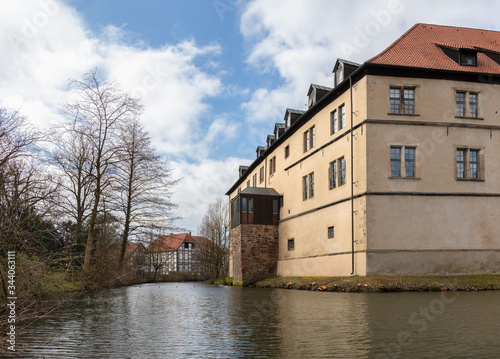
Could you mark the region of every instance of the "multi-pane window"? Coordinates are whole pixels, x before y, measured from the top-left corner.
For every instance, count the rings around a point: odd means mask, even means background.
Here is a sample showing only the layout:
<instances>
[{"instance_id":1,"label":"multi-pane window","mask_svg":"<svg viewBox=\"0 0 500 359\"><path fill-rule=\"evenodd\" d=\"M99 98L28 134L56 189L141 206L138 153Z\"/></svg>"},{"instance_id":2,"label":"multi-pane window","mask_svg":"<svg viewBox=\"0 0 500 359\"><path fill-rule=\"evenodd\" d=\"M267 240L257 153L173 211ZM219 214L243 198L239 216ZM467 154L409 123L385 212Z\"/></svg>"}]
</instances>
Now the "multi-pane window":
<instances>
[{"instance_id":1,"label":"multi-pane window","mask_svg":"<svg viewBox=\"0 0 500 359\"><path fill-rule=\"evenodd\" d=\"M480 179L480 150L474 149L462 148L456 149L456 179Z\"/></svg>"},{"instance_id":2,"label":"multi-pane window","mask_svg":"<svg viewBox=\"0 0 500 359\"><path fill-rule=\"evenodd\" d=\"M337 160L330 162L330 169L329 188L332 189L336 188L337 186L337 173L338 175L337 168Z\"/></svg>"},{"instance_id":3,"label":"multi-pane window","mask_svg":"<svg viewBox=\"0 0 500 359\"><path fill-rule=\"evenodd\" d=\"M390 112L393 113L401 113L401 101L400 88L390 88Z\"/></svg>"},{"instance_id":4,"label":"multi-pane window","mask_svg":"<svg viewBox=\"0 0 500 359\"><path fill-rule=\"evenodd\" d=\"M464 179L466 178L467 171L466 173L467 164L466 160L467 156L467 149L457 149L456 157L457 177L457 178Z\"/></svg>"},{"instance_id":5,"label":"multi-pane window","mask_svg":"<svg viewBox=\"0 0 500 359\"><path fill-rule=\"evenodd\" d=\"M261 166L259 176L259 183L262 183L264 180L264 166Z\"/></svg>"},{"instance_id":6,"label":"multi-pane window","mask_svg":"<svg viewBox=\"0 0 500 359\"><path fill-rule=\"evenodd\" d=\"M292 238L293 239L288 239L287 243L287 247L288 251L294 250L294 239Z\"/></svg>"},{"instance_id":7,"label":"multi-pane window","mask_svg":"<svg viewBox=\"0 0 500 359\"><path fill-rule=\"evenodd\" d=\"M257 186L257 173L255 173L252 177L252 186L255 187Z\"/></svg>"},{"instance_id":8,"label":"multi-pane window","mask_svg":"<svg viewBox=\"0 0 500 359\"><path fill-rule=\"evenodd\" d=\"M471 92L465 91L456 91L456 101L457 117L472 117L474 118L479 117L479 104L478 106L479 99L478 93Z\"/></svg>"},{"instance_id":9,"label":"multi-pane window","mask_svg":"<svg viewBox=\"0 0 500 359\"><path fill-rule=\"evenodd\" d=\"M302 179L302 184L303 196L303 200L307 200L308 198L308 176L304 176Z\"/></svg>"},{"instance_id":10,"label":"multi-pane window","mask_svg":"<svg viewBox=\"0 0 500 359\"><path fill-rule=\"evenodd\" d=\"M269 174L272 175L276 172L276 156L275 156L271 158L269 164Z\"/></svg>"},{"instance_id":11,"label":"multi-pane window","mask_svg":"<svg viewBox=\"0 0 500 359\"><path fill-rule=\"evenodd\" d=\"M471 179L478 179L479 177L479 151L477 150L470 150L469 153L469 175Z\"/></svg>"},{"instance_id":12,"label":"multi-pane window","mask_svg":"<svg viewBox=\"0 0 500 359\"><path fill-rule=\"evenodd\" d=\"M328 238L334 238L334 226L329 226L327 230Z\"/></svg>"},{"instance_id":13,"label":"multi-pane window","mask_svg":"<svg viewBox=\"0 0 500 359\"><path fill-rule=\"evenodd\" d=\"M389 95L390 103L390 113L397 114L415 114L415 88L399 87L390 87L390 97Z\"/></svg>"},{"instance_id":14,"label":"multi-pane window","mask_svg":"<svg viewBox=\"0 0 500 359\"><path fill-rule=\"evenodd\" d=\"M344 104L339 107L340 115L340 125L339 129L341 129L345 128L346 124L345 107L345 105Z\"/></svg>"},{"instance_id":15,"label":"multi-pane window","mask_svg":"<svg viewBox=\"0 0 500 359\"><path fill-rule=\"evenodd\" d=\"M315 146L315 126L313 126L305 132L304 133L304 153Z\"/></svg>"},{"instance_id":16,"label":"multi-pane window","mask_svg":"<svg viewBox=\"0 0 500 359\"><path fill-rule=\"evenodd\" d=\"M345 128L346 124L345 104L341 104L338 108L333 110L330 115L330 123L331 129L330 133L332 134L336 133L340 130Z\"/></svg>"},{"instance_id":17,"label":"multi-pane window","mask_svg":"<svg viewBox=\"0 0 500 359\"><path fill-rule=\"evenodd\" d=\"M302 181L303 191L303 200L314 197L314 172L311 173L303 177Z\"/></svg>"},{"instance_id":18,"label":"multi-pane window","mask_svg":"<svg viewBox=\"0 0 500 359\"><path fill-rule=\"evenodd\" d=\"M415 112L415 96L414 89L406 88L403 89L404 99L404 103L403 101L404 107L404 113L407 114L414 114Z\"/></svg>"},{"instance_id":19,"label":"multi-pane window","mask_svg":"<svg viewBox=\"0 0 500 359\"><path fill-rule=\"evenodd\" d=\"M401 177L401 147L391 147L390 150L390 159L391 173L391 177Z\"/></svg>"},{"instance_id":20,"label":"multi-pane window","mask_svg":"<svg viewBox=\"0 0 500 359\"><path fill-rule=\"evenodd\" d=\"M330 163L329 174L329 188L332 189L336 188L338 186L343 186L346 182L346 166L345 159L346 158L342 157L336 160L335 160Z\"/></svg>"},{"instance_id":21,"label":"multi-pane window","mask_svg":"<svg viewBox=\"0 0 500 359\"><path fill-rule=\"evenodd\" d=\"M478 94L476 93L469 93L469 103L470 117L478 117Z\"/></svg>"},{"instance_id":22,"label":"multi-pane window","mask_svg":"<svg viewBox=\"0 0 500 359\"><path fill-rule=\"evenodd\" d=\"M309 176L309 196L310 198L314 197L314 173L310 173Z\"/></svg>"},{"instance_id":23,"label":"multi-pane window","mask_svg":"<svg viewBox=\"0 0 500 359\"><path fill-rule=\"evenodd\" d=\"M337 111L336 109L332 111L330 115L331 121L331 134L333 134L337 132L338 128L338 122Z\"/></svg>"},{"instance_id":24,"label":"multi-pane window","mask_svg":"<svg viewBox=\"0 0 500 359\"><path fill-rule=\"evenodd\" d=\"M461 117L465 117L466 112L466 108L465 99L466 93L464 92L458 92L457 90L456 95L456 100L457 112L457 116Z\"/></svg>"},{"instance_id":25,"label":"multi-pane window","mask_svg":"<svg viewBox=\"0 0 500 359\"><path fill-rule=\"evenodd\" d=\"M415 148L405 148L405 176L408 177L415 177Z\"/></svg>"},{"instance_id":26,"label":"multi-pane window","mask_svg":"<svg viewBox=\"0 0 500 359\"><path fill-rule=\"evenodd\" d=\"M346 182L346 167L345 158L343 157L339 159L339 186L341 186L345 184Z\"/></svg>"},{"instance_id":27,"label":"multi-pane window","mask_svg":"<svg viewBox=\"0 0 500 359\"><path fill-rule=\"evenodd\" d=\"M412 178L416 177L416 147L400 146L390 146L390 159L391 177L401 177Z\"/></svg>"}]
</instances>

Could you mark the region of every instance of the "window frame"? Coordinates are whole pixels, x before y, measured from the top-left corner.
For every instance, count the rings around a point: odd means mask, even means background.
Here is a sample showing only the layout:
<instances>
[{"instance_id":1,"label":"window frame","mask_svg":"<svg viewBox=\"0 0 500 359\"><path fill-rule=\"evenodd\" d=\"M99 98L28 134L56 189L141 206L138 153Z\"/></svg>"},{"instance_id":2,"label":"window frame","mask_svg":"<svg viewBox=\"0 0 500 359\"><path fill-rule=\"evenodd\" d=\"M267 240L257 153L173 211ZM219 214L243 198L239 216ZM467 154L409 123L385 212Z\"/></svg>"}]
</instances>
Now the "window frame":
<instances>
[{"instance_id":1,"label":"window frame","mask_svg":"<svg viewBox=\"0 0 500 359\"><path fill-rule=\"evenodd\" d=\"M327 229L327 237L328 239L332 239L335 238L335 226L328 226Z\"/></svg>"},{"instance_id":2,"label":"window frame","mask_svg":"<svg viewBox=\"0 0 500 359\"><path fill-rule=\"evenodd\" d=\"M404 149L404 170L405 178L415 178L416 176L416 147L410 146L405 146ZM409 169L408 163L412 163L412 175L408 175ZM412 151L413 158L409 158L407 155L409 153L406 151Z\"/></svg>"},{"instance_id":3,"label":"window frame","mask_svg":"<svg viewBox=\"0 0 500 359\"><path fill-rule=\"evenodd\" d=\"M315 194L314 188L315 184L314 177L314 172L312 172L308 174L309 180L309 198L313 198Z\"/></svg>"},{"instance_id":4,"label":"window frame","mask_svg":"<svg viewBox=\"0 0 500 359\"><path fill-rule=\"evenodd\" d=\"M459 54L459 62L460 66L473 67L477 67L477 52L473 51L460 51ZM469 62L468 59L472 60L472 62Z\"/></svg>"},{"instance_id":5,"label":"window frame","mask_svg":"<svg viewBox=\"0 0 500 359\"><path fill-rule=\"evenodd\" d=\"M295 250L294 242L294 238L290 238L288 239L287 240L287 251L290 251Z\"/></svg>"},{"instance_id":6,"label":"window frame","mask_svg":"<svg viewBox=\"0 0 500 359\"><path fill-rule=\"evenodd\" d=\"M330 162L329 169L329 189L331 190L337 188L337 181L338 169L337 160L333 160L335 161Z\"/></svg>"},{"instance_id":7,"label":"window frame","mask_svg":"<svg viewBox=\"0 0 500 359\"><path fill-rule=\"evenodd\" d=\"M315 124L308 129L308 130L304 132L303 136L304 146L304 152L306 152L315 147Z\"/></svg>"},{"instance_id":8,"label":"window frame","mask_svg":"<svg viewBox=\"0 0 500 359\"><path fill-rule=\"evenodd\" d=\"M311 172L306 175L302 177L302 197L303 201L313 198L314 198L315 193L315 189L314 172Z\"/></svg>"},{"instance_id":9,"label":"window frame","mask_svg":"<svg viewBox=\"0 0 500 359\"><path fill-rule=\"evenodd\" d=\"M455 117L464 119L482 119L480 116L480 92L473 90L455 89ZM459 95L462 95L459 101Z\"/></svg>"},{"instance_id":10,"label":"window frame","mask_svg":"<svg viewBox=\"0 0 500 359\"><path fill-rule=\"evenodd\" d=\"M308 199L308 175L306 175L302 177L302 187L303 197L302 195L303 201L304 201Z\"/></svg>"},{"instance_id":11,"label":"window frame","mask_svg":"<svg viewBox=\"0 0 500 359\"><path fill-rule=\"evenodd\" d=\"M418 150L419 146L416 144L389 144L389 161L388 166L389 178L396 179L419 179L419 154ZM398 168L398 174L396 174L395 168ZM410 157L407 155L412 151ZM397 154L394 150L398 150ZM410 164L412 164L410 168Z\"/></svg>"},{"instance_id":12,"label":"window frame","mask_svg":"<svg viewBox=\"0 0 500 359\"><path fill-rule=\"evenodd\" d=\"M346 106L345 102L344 102L330 112L330 135L336 134L336 133L340 131L346 127Z\"/></svg>"},{"instance_id":13,"label":"window frame","mask_svg":"<svg viewBox=\"0 0 500 359\"><path fill-rule=\"evenodd\" d=\"M347 173L346 168L346 163L345 156L342 156L334 160L329 163L329 169L328 173L329 177L329 190L334 190L332 189L338 188L346 184L346 177Z\"/></svg>"},{"instance_id":14,"label":"window frame","mask_svg":"<svg viewBox=\"0 0 500 359\"><path fill-rule=\"evenodd\" d=\"M270 159L269 164L269 175L272 176L276 171L276 156L274 156Z\"/></svg>"},{"instance_id":15,"label":"window frame","mask_svg":"<svg viewBox=\"0 0 500 359\"><path fill-rule=\"evenodd\" d=\"M338 182L339 186L340 187L346 184L346 164L345 157L341 156L343 157L340 157L338 161L339 161L338 169L339 174L339 178Z\"/></svg>"},{"instance_id":16,"label":"window frame","mask_svg":"<svg viewBox=\"0 0 500 359\"><path fill-rule=\"evenodd\" d=\"M332 135L338 132L338 113L337 109L334 109L330 114L330 125L331 129L330 134Z\"/></svg>"},{"instance_id":17,"label":"window frame","mask_svg":"<svg viewBox=\"0 0 500 359\"><path fill-rule=\"evenodd\" d=\"M455 180L460 181L485 181L485 169L484 152L484 148L480 147L460 146L455 146ZM470 158L472 153L475 153L475 159L474 161ZM459 156L459 152L463 152L463 156ZM475 174L473 177L473 170ZM459 170L459 165L461 166Z\"/></svg>"},{"instance_id":18,"label":"window frame","mask_svg":"<svg viewBox=\"0 0 500 359\"><path fill-rule=\"evenodd\" d=\"M345 128L346 126L346 118L345 107L345 103L344 103L339 106L339 131Z\"/></svg>"},{"instance_id":19,"label":"window frame","mask_svg":"<svg viewBox=\"0 0 500 359\"><path fill-rule=\"evenodd\" d=\"M309 146L310 142L309 135L310 137L309 130L308 130L304 132L303 136L304 136L303 140L304 148L304 152L310 151L308 150L310 149Z\"/></svg>"},{"instance_id":20,"label":"window frame","mask_svg":"<svg viewBox=\"0 0 500 359\"><path fill-rule=\"evenodd\" d=\"M389 115L416 115L415 106L416 108L416 86L407 86L389 85Z\"/></svg>"}]
</instances>

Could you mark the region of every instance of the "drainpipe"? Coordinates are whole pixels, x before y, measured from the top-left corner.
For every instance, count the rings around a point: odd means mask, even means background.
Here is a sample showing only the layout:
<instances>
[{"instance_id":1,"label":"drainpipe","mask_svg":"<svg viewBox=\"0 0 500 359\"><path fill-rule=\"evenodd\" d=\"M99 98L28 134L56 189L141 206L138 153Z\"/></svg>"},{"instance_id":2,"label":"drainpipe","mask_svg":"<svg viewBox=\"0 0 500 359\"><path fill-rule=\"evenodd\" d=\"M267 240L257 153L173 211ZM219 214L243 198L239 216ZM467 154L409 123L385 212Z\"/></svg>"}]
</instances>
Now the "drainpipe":
<instances>
[{"instance_id":1,"label":"drainpipe","mask_svg":"<svg viewBox=\"0 0 500 359\"><path fill-rule=\"evenodd\" d=\"M267 156L266 156L264 164L264 178L265 188L267 188Z\"/></svg>"},{"instance_id":2,"label":"drainpipe","mask_svg":"<svg viewBox=\"0 0 500 359\"><path fill-rule=\"evenodd\" d=\"M350 100L350 113L351 121L350 125L351 125L350 131L351 147L351 202L351 227L352 261L352 270L351 275L353 275L355 271L354 235L354 196L353 198L354 192L354 184L353 169L354 165L353 142L353 105L352 82L352 76L349 76Z\"/></svg>"}]
</instances>

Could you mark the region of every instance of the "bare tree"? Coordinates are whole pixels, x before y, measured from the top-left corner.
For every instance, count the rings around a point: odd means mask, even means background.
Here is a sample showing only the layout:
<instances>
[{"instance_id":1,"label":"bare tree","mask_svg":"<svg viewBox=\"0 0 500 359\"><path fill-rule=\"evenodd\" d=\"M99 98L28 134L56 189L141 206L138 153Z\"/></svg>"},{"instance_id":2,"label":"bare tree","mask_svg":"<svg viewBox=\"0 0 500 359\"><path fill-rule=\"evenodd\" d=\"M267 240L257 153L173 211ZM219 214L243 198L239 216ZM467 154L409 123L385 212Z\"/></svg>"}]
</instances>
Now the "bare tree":
<instances>
[{"instance_id":1,"label":"bare tree","mask_svg":"<svg viewBox=\"0 0 500 359\"><path fill-rule=\"evenodd\" d=\"M31 255L44 254L55 246L58 239L58 232L49 217L53 198L57 190L57 185L50 185L49 175L34 159L34 147L40 135L26 123L26 119L17 112L10 113L4 109L0 109L0 278L2 282L2 288L5 289L5 276L2 272L7 251L12 250L23 251Z\"/></svg>"},{"instance_id":2,"label":"bare tree","mask_svg":"<svg viewBox=\"0 0 500 359\"><path fill-rule=\"evenodd\" d=\"M229 212L227 202L222 198L218 198L215 202L209 205L208 210L203 218L199 228L200 235L205 237L209 240L199 246L196 257L202 268L204 274L207 279L225 278L227 274L229 247L229 230L230 226L229 217Z\"/></svg>"},{"instance_id":3,"label":"bare tree","mask_svg":"<svg viewBox=\"0 0 500 359\"><path fill-rule=\"evenodd\" d=\"M143 237L145 240L147 248L145 256L147 267L147 273L150 281L156 281L158 275L165 265L168 265L169 257L165 252L160 251L161 248L155 246L153 243L156 239L160 237L166 233L171 229L170 225L160 221L161 222L154 223L152 222L147 225L145 229L146 230Z\"/></svg>"},{"instance_id":4,"label":"bare tree","mask_svg":"<svg viewBox=\"0 0 500 359\"><path fill-rule=\"evenodd\" d=\"M68 217L69 223L73 222L71 232L72 245L79 245L85 239L83 238L90 214L92 202L92 194L94 189L93 174L93 165L90 145L89 141L83 131L75 127L79 124L70 124L53 128L49 140L53 144L49 153L49 162L54 165L62 171L59 181L61 185L60 198L58 202L62 212Z\"/></svg>"},{"instance_id":5,"label":"bare tree","mask_svg":"<svg viewBox=\"0 0 500 359\"><path fill-rule=\"evenodd\" d=\"M88 273L91 259L95 228L100 206L102 192L110 185L110 170L117 150L116 141L117 130L123 123L136 119L143 108L138 100L125 93L114 83L103 82L99 79L95 70L91 70L84 75L83 81L70 80L71 84L76 88L78 96L74 102L66 105L64 111L67 117L75 123L75 127L84 137L89 146L92 162L93 193L92 206L89 219L88 232L83 270Z\"/></svg>"},{"instance_id":6,"label":"bare tree","mask_svg":"<svg viewBox=\"0 0 500 359\"><path fill-rule=\"evenodd\" d=\"M171 171L167 169L165 164L155 152L149 135L138 121L130 121L123 126L120 132L116 164L115 187L118 196L117 200L118 210L122 213L123 223L122 243L119 261L119 265L121 269L127 244L131 236L137 234L141 228L145 228L150 223L171 218L171 210L174 206L170 199L171 195L171 188L178 182L171 180Z\"/></svg>"},{"instance_id":7,"label":"bare tree","mask_svg":"<svg viewBox=\"0 0 500 359\"><path fill-rule=\"evenodd\" d=\"M18 111L10 113L5 109L0 109L0 170L8 162L15 159L29 155L29 151L32 149L36 142L40 138L40 134L36 132L33 128L27 125L27 119L20 115Z\"/></svg>"},{"instance_id":8,"label":"bare tree","mask_svg":"<svg viewBox=\"0 0 500 359\"><path fill-rule=\"evenodd\" d=\"M27 124L27 120L16 112L9 114L5 109L0 109L0 244L3 250L8 247L12 249L27 249L34 244L27 233L30 227L27 223L35 218L42 218L49 213L51 198L56 192L56 186L47 185L47 174L34 160L34 146L40 135Z\"/></svg>"}]
</instances>

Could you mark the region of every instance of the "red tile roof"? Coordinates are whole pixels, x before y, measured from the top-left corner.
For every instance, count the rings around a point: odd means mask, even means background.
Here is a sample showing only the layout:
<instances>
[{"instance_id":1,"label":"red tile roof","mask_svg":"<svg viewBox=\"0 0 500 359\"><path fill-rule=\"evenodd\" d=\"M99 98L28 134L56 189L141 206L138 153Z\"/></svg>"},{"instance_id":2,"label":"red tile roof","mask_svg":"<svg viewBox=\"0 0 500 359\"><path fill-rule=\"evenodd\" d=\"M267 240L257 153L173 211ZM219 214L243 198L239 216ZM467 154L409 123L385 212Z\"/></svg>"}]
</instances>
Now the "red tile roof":
<instances>
[{"instance_id":1,"label":"red tile roof","mask_svg":"<svg viewBox=\"0 0 500 359\"><path fill-rule=\"evenodd\" d=\"M500 66L483 52L487 50L500 53L500 32L495 31L458 27L424 24L416 24L385 50L365 63L396 66L479 73L491 73L496 74L500 73ZM457 49L466 49L478 51L477 66L461 66L454 61L441 50L439 46Z\"/></svg>"},{"instance_id":2,"label":"red tile roof","mask_svg":"<svg viewBox=\"0 0 500 359\"><path fill-rule=\"evenodd\" d=\"M201 246L205 245L210 241L207 238L199 236L192 236L196 244L197 242L198 246Z\"/></svg>"},{"instance_id":3,"label":"red tile roof","mask_svg":"<svg viewBox=\"0 0 500 359\"><path fill-rule=\"evenodd\" d=\"M124 260L127 261L134 252L140 247L142 247L145 251L145 248L142 243L127 243L127 244L124 256ZM108 252L108 256L111 258L118 260L119 256L121 252L121 244L113 244L110 248Z\"/></svg>"},{"instance_id":4,"label":"red tile roof","mask_svg":"<svg viewBox=\"0 0 500 359\"><path fill-rule=\"evenodd\" d=\"M178 249L184 242L201 244L205 241L207 241L207 239L203 237L192 236L188 233L183 233L179 234L172 234L159 237L148 246L147 252L155 252L174 251Z\"/></svg>"}]
</instances>

